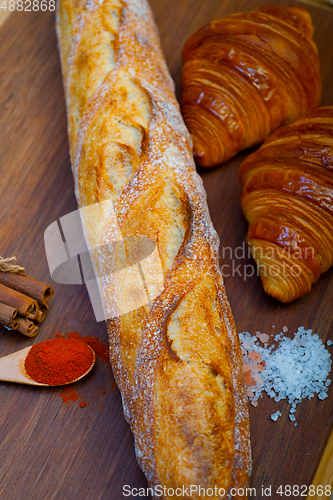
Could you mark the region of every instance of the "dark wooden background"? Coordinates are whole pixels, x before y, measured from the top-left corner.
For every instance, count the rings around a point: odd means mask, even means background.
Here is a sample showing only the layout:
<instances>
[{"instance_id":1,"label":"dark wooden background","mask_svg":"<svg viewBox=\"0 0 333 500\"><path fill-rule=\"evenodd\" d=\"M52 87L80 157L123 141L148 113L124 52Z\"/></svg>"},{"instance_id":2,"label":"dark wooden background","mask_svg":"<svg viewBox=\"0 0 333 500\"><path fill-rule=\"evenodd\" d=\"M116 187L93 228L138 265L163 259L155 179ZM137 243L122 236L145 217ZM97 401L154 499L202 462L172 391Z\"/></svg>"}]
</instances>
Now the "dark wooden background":
<instances>
[{"instance_id":1,"label":"dark wooden background","mask_svg":"<svg viewBox=\"0 0 333 500\"><path fill-rule=\"evenodd\" d=\"M54 12L14 12L0 30L0 254L6 256L17 255L20 264L25 264L28 273L42 280L50 281L44 249L43 235L46 227L58 218L76 209L68 152L65 107L54 26ZM132 487L146 487L146 481L136 462L131 433L123 417L120 396L114 385L110 367L99 360L92 373L85 379L74 385L80 400L67 407L56 390L0 383L0 500L16 500L22 498L29 500L118 500L123 498L122 487L126 484ZM250 407L253 459L252 486L258 489L256 498L266 498L260 494L261 486L272 487L272 499L282 498L274 492L279 485L310 483L332 425L333 400L331 388L328 398L321 402L316 398L302 401L296 412L298 427L288 420L288 404L263 397L256 408ZM333 274L332 270L323 275L310 294L290 305L281 305L265 296L258 277L254 276L245 281L243 276L225 278L227 292L239 331L275 333L287 326L291 335L300 326L313 329L324 340L333 338L332 309ZM181 48L186 38L197 28L214 19L233 12L249 10L263 4L260 0L151 0L152 5L161 34L163 48L180 97ZM5 355L37 342L55 337L55 331L62 333L77 331L82 335L94 335L107 342L105 325L95 321L85 286L53 284L56 292L49 316L37 337L29 339L0 327L0 356ZM239 206L240 187L237 182L237 168L246 152L220 168L200 172L204 180L213 222L219 233L222 247L236 248L242 245L248 228ZM324 87L322 104L333 104L333 9L303 3L313 16L316 40L320 54ZM267 0L266 4L301 4L287 0ZM283 416L275 423L270 420L270 415L279 409ZM242 266L252 262L245 256L236 262ZM87 407L78 408L78 402L87 401Z\"/></svg>"}]
</instances>

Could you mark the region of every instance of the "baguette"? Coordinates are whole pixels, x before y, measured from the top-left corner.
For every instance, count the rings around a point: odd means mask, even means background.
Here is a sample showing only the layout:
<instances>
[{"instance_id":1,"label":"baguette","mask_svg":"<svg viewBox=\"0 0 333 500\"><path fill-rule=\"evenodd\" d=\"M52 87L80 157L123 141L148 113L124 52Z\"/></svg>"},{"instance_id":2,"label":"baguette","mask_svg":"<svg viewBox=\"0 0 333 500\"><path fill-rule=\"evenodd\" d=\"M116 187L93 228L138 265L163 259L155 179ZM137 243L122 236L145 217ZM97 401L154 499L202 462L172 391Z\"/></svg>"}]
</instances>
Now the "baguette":
<instances>
[{"instance_id":1,"label":"baguette","mask_svg":"<svg viewBox=\"0 0 333 500\"><path fill-rule=\"evenodd\" d=\"M164 281L162 291L149 304L107 321L112 369L122 396L124 414L133 431L137 459L151 487L161 486L167 489L160 498L182 498L172 494L172 489L193 486L189 498L227 498L232 488L247 488L251 466L248 412L243 382L242 359L239 342L218 263L218 237L211 223L202 182L195 170L190 137L183 123L174 92L174 85L165 63L152 13L145 0L120 0L88 1L61 0L57 7L57 29L67 107L70 150L77 202L81 208L108 200L112 201L122 237L148 237L157 243ZM97 275L107 266L109 257L103 249L114 236L114 228L108 218L97 221L86 218L83 224L87 239L93 230L100 246L100 251L92 251L92 260ZM102 283L100 291L104 303L113 302L112 291ZM215 488L214 496L204 494L194 489L199 488Z\"/></svg>"}]
</instances>

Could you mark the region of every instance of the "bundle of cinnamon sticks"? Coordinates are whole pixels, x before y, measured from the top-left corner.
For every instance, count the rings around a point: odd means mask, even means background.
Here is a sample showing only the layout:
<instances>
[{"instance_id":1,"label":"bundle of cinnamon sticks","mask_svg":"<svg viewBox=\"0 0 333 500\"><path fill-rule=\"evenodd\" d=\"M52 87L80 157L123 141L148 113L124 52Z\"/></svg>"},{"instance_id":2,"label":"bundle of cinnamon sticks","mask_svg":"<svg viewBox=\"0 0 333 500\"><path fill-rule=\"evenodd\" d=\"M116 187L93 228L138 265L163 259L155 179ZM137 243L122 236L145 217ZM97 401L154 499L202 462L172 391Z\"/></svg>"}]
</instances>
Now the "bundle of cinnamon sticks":
<instances>
[{"instance_id":1,"label":"bundle of cinnamon sticks","mask_svg":"<svg viewBox=\"0 0 333 500\"><path fill-rule=\"evenodd\" d=\"M48 312L48 302L54 293L52 287L25 274L18 274L0 271L0 324L10 329L16 330L29 337L35 336L39 330L39 325L45 318Z\"/></svg>"}]
</instances>

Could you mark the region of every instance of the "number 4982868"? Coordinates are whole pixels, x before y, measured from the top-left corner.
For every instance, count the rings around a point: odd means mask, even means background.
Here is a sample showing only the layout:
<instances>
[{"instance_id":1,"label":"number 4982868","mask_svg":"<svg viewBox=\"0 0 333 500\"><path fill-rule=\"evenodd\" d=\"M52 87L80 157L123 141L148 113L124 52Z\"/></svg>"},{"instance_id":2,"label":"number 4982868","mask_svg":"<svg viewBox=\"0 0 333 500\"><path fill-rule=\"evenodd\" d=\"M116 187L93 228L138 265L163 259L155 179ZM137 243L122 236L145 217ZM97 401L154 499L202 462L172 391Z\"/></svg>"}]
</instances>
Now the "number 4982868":
<instances>
[{"instance_id":1,"label":"number 4982868","mask_svg":"<svg viewBox=\"0 0 333 500\"><path fill-rule=\"evenodd\" d=\"M14 10L21 11L55 11L55 0L16 0L18 1L12 0L3 0L0 5L0 9L7 11L7 10L12 11L16 11Z\"/></svg>"}]
</instances>

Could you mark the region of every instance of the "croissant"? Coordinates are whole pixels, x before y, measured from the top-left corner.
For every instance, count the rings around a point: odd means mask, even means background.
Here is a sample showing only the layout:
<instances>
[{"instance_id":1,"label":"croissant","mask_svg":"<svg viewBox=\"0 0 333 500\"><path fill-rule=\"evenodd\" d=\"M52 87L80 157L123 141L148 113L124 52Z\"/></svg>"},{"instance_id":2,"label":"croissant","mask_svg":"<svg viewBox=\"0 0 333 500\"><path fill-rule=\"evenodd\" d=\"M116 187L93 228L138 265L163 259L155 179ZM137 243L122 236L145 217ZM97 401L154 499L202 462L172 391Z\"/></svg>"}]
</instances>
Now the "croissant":
<instances>
[{"instance_id":1,"label":"croissant","mask_svg":"<svg viewBox=\"0 0 333 500\"><path fill-rule=\"evenodd\" d=\"M239 171L239 179L242 185L241 205L249 226L246 240L256 261L264 288L267 294L284 303L290 302L310 291L311 285L319 279L320 275L329 269L333 262L333 105L316 109L294 123L275 132L270 138L266 140L259 150L249 156L242 164Z\"/></svg>"},{"instance_id":2,"label":"croissant","mask_svg":"<svg viewBox=\"0 0 333 500\"><path fill-rule=\"evenodd\" d=\"M261 143L279 127L292 122L319 104L321 93L318 52L312 37L313 27L310 14L303 9L295 6L283 7L262 7L252 12L232 15L212 22L191 35L184 46L182 55L183 59L182 80L183 92L181 106L183 117L193 139L195 160L201 167L212 167L225 162L242 150Z\"/></svg>"}]
</instances>

